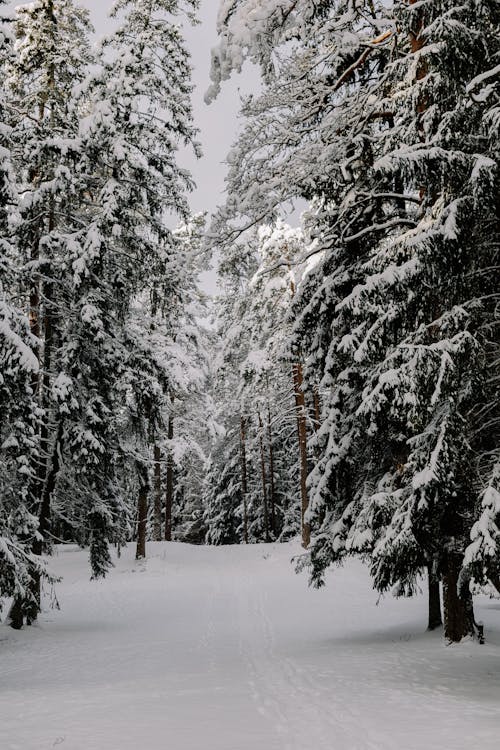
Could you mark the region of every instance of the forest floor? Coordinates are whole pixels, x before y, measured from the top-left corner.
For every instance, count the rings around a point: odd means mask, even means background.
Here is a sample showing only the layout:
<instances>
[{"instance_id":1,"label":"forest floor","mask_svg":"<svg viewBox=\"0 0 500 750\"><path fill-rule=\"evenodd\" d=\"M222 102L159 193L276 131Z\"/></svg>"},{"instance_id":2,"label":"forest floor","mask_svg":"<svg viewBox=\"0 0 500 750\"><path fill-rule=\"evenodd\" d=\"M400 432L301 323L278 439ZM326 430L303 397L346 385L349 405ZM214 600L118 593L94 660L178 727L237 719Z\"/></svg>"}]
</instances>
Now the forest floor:
<instances>
[{"instance_id":1,"label":"forest floor","mask_svg":"<svg viewBox=\"0 0 500 750\"><path fill-rule=\"evenodd\" d=\"M426 633L425 595L407 601L385 597L378 602L365 569L357 561L330 573L326 589L309 590L305 575L295 575L289 561L300 549L297 544L211 548L161 543L148 545L148 560L136 564L130 545L105 581L89 582L87 554L71 546L58 549L51 568L65 578L56 588L62 611L46 609L38 626L19 632L0 626L0 749L7 750L231 750L497 750L500 744L500 602L483 598L476 602L479 616L485 621L486 645L471 642L446 647L440 633Z\"/></svg>"}]
</instances>

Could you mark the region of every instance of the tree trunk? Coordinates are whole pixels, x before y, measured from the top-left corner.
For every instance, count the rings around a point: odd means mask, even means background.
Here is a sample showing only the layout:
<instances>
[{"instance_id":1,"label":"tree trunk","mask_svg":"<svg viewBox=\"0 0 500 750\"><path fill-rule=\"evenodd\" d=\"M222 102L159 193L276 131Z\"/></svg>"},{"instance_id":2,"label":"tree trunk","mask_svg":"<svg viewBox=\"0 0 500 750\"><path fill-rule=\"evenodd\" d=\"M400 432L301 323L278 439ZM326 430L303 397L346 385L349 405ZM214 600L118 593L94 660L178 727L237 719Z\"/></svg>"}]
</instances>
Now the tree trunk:
<instances>
[{"instance_id":1,"label":"tree trunk","mask_svg":"<svg viewBox=\"0 0 500 750\"><path fill-rule=\"evenodd\" d=\"M316 432L318 431L321 423L320 418L320 413L321 407L320 400L319 389L318 385L315 385L313 391L313 401L314 419L313 417L314 431Z\"/></svg>"},{"instance_id":2,"label":"tree trunk","mask_svg":"<svg viewBox=\"0 0 500 750\"><path fill-rule=\"evenodd\" d=\"M458 554L451 553L447 556L443 582L444 624L444 633L447 640L451 642L460 642L464 637L474 635L474 618L472 597L468 585L462 585L459 592L458 585L462 562L462 557Z\"/></svg>"},{"instance_id":3,"label":"tree trunk","mask_svg":"<svg viewBox=\"0 0 500 750\"><path fill-rule=\"evenodd\" d=\"M269 518L266 471L264 445L263 434L263 425L261 416L259 412L258 416L259 428L259 440L261 464L261 470L264 516L264 525L265 541L270 542L269 525Z\"/></svg>"},{"instance_id":4,"label":"tree trunk","mask_svg":"<svg viewBox=\"0 0 500 750\"><path fill-rule=\"evenodd\" d=\"M169 445L167 456L166 489L165 525L165 541L172 541L172 513L173 505L174 483L174 465L171 447ZM168 440L171 441L174 436L174 419L172 414L170 414L168 420Z\"/></svg>"},{"instance_id":5,"label":"tree trunk","mask_svg":"<svg viewBox=\"0 0 500 750\"><path fill-rule=\"evenodd\" d=\"M439 578L434 574L432 564L428 564L428 630L431 631L439 628L442 624L440 590L440 583Z\"/></svg>"},{"instance_id":6,"label":"tree trunk","mask_svg":"<svg viewBox=\"0 0 500 750\"><path fill-rule=\"evenodd\" d=\"M154 505L153 528L153 537L154 541L161 541L162 537L162 498L161 475L161 451L159 446L155 444L154 449Z\"/></svg>"},{"instance_id":7,"label":"tree trunk","mask_svg":"<svg viewBox=\"0 0 500 750\"><path fill-rule=\"evenodd\" d=\"M7 618L7 624L11 627L16 630L22 629L24 622L24 617L22 604L19 598L15 598L10 608Z\"/></svg>"},{"instance_id":8,"label":"tree trunk","mask_svg":"<svg viewBox=\"0 0 500 750\"><path fill-rule=\"evenodd\" d=\"M244 416L240 416L240 452L241 474L241 483L243 506L243 523L244 543L248 545L248 522L247 499L247 472L246 449L246 428Z\"/></svg>"},{"instance_id":9,"label":"tree trunk","mask_svg":"<svg viewBox=\"0 0 500 750\"><path fill-rule=\"evenodd\" d=\"M426 40L423 34L424 26L424 11L420 9L415 18L414 25L409 34L411 52L414 56L419 53L426 43ZM425 137L423 117L429 106L429 101L427 96L420 95L416 103L417 124L420 140L424 141ZM420 81L424 79L429 71L425 61L420 60L417 66L416 73L416 80ZM419 192L421 203L423 203L426 196L427 189L425 185L420 185ZM416 4L421 0L409 0L410 5Z\"/></svg>"},{"instance_id":10,"label":"tree trunk","mask_svg":"<svg viewBox=\"0 0 500 750\"><path fill-rule=\"evenodd\" d=\"M148 485L146 471L142 466L139 472L139 479L140 485L139 489L138 504L137 538L136 557L137 560L146 558L146 544L147 526L148 504Z\"/></svg>"},{"instance_id":11,"label":"tree trunk","mask_svg":"<svg viewBox=\"0 0 500 750\"><path fill-rule=\"evenodd\" d=\"M50 529L51 501L55 489L60 468L60 464L63 445L63 421L60 420L54 442L50 467L43 488L42 494L40 500L38 534L33 543L32 548L33 553L38 556L42 555L47 536ZM27 624L30 625L36 621L38 613L41 611L41 577L39 571L34 571L32 575L31 589L33 601L26 606Z\"/></svg>"},{"instance_id":12,"label":"tree trunk","mask_svg":"<svg viewBox=\"0 0 500 750\"><path fill-rule=\"evenodd\" d=\"M320 418L321 409L321 405L318 385L315 385L313 389L313 415L312 419L313 429L316 437L319 430L321 422L321 416ZM317 462L320 457L320 448L316 438L314 441L314 455Z\"/></svg>"},{"instance_id":13,"label":"tree trunk","mask_svg":"<svg viewBox=\"0 0 500 750\"><path fill-rule=\"evenodd\" d=\"M268 401L267 422L269 458L269 470L270 504L271 526L275 539L278 534L277 522L276 505L275 471L274 458L274 450L270 406Z\"/></svg>"},{"instance_id":14,"label":"tree trunk","mask_svg":"<svg viewBox=\"0 0 500 750\"><path fill-rule=\"evenodd\" d=\"M298 363L293 366L293 373L294 391L297 414L299 453L301 508L301 520L302 546L307 549L310 543L310 525L305 521L305 517L308 507L307 480L308 469L307 460L307 433L306 410L305 398L303 388L303 373L301 364Z\"/></svg>"}]
</instances>

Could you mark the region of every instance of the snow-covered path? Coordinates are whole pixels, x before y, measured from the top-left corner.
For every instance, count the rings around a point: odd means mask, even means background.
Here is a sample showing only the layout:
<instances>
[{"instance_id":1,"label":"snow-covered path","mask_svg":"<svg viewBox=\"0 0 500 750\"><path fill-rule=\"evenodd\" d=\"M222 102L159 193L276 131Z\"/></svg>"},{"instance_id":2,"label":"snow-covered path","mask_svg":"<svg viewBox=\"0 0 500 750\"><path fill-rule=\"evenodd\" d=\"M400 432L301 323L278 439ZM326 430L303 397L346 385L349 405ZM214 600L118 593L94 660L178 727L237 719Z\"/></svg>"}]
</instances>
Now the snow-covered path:
<instances>
[{"instance_id":1,"label":"snow-covered path","mask_svg":"<svg viewBox=\"0 0 500 750\"><path fill-rule=\"evenodd\" d=\"M500 742L500 603L481 600L479 614L485 621L488 643L445 647L439 634L425 634L425 598L408 601L385 598L378 604L363 566L355 562L331 574L327 588L318 592L307 588L304 576L295 576L289 559L300 550L296 545L209 548L172 544L149 544L147 562L136 564L129 546L106 581L89 583L86 554L72 547L61 549L52 567L65 578L57 588L62 611L47 610L38 627L17 633L0 626L0 749L5 750L171 750L443 750L497 750Z\"/></svg>"}]
</instances>

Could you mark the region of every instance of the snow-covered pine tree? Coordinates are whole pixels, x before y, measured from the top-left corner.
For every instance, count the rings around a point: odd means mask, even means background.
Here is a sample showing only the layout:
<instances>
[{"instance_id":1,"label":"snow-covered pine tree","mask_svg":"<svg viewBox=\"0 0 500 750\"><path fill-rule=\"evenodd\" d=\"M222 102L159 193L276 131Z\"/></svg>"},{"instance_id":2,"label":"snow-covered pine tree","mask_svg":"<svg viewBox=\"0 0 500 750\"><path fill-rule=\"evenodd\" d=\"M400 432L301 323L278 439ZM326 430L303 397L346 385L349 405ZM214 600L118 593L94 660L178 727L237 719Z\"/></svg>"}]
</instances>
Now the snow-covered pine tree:
<instances>
[{"instance_id":1,"label":"snow-covered pine tree","mask_svg":"<svg viewBox=\"0 0 500 750\"><path fill-rule=\"evenodd\" d=\"M19 265L16 244L16 227L18 219L18 200L11 155L11 118L8 113L6 92L2 84L0 88L0 608L5 597L12 597L19 604L10 611L11 624L17 628L21 627L25 615L32 613L33 605L31 586L33 574L43 575L44 568L39 558L31 552L38 524L36 517L31 514L27 488L33 456L36 449L35 430L35 405L31 383L38 370L38 361L33 351L27 317L20 306ZM12 40L0 20L0 78L5 81L6 66L12 59Z\"/></svg>"},{"instance_id":2,"label":"snow-covered pine tree","mask_svg":"<svg viewBox=\"0 0 500 750\"><path fill-rule=\"evenodd\" d=\"M248 351L241 369L242 380L241 389L242 397L257 413L259 448L265 458L261 470L268 476L269 525L275 538L282 533L285 515L289 534L291 520L296 515L294 526L304 528L303 517L307 504L305 485L308 467L307 439L311 426L302 391L298 389L297 376L302 374L302 363L291 353L291 310L302 271L300 261L306 251L303 233L279 220L275 224L262 226L258 232L259 266L249 284L249 307L245 321ZM296 501L300 494L302 499L297 506ZM285 503L280 505L279 496Z\"/></svg>"},{"instance_id":3,"label":"snow-covered pine tree","mask_svg":"<svg viewBox=\"0 0 500 750\"><path fill-rule=\"evenodd\" d=\"M221 263L221 285L224 292L218 303L218 328L222 342L218 371L214 379L216 401L225 431L212 455L212 476L217 484L209 489L209 507L206 514L209 526L209 541L224 538L225 531L220 524L227 523L229 538L240 521L239 532L243 541L267 541L295 534L300 527L300 517L297 434L297 414L294 400L293 365L290 350L290 323L288 316L297 284L296 258L304 252L302 232L277 221L276 225L262 227L249 243L225 248ZM239 487L236 500L230 494Z\"/></svg>"},{"instance_id":4,"label":"snow-covered pine tree","mask_svg":"<svg viewBox=\"0 0 500 750\"><path fill-rule=\"evenodd\" d=\"M372 167L378 192L405 191L398 213L411 227L398 232L385 203L382 227L367 228L363 235L371 250L361 270L366 278L339 303L353 333L340 344L348 352L363 386L362 400L349 405L355 449L350 462L356 482L339 486L344 503L329 503L321 537L311 556L317 572L344 554L369 554L376 586L382 591L393 585L410 593L424 564L444 579L445 635L453 641L473 632L474 625L468 571L462 567L482 488L478 458L486 453L480 446L489 444L495 422L483 422L482 414L492 403L497 294L490 270L497 265L498 245L491 241L492 227L498 224L496 163L488 155L488 138L484 126L484 105L467 94L470 74L478 76L490 69L499 47L494 30L498 23L496 4L461 4L404 4L394 9L398 38L397 54L387 69L387 90L376 101L380 109L393 107L393 124L382 136L382 144ZM333 458L343 444L337 438L331 448ZM457 49L463 64L457 66Z\"/></svg>"},{"instance_id":5,"label":"snow-covered pine tree","mask_svg":"<svg viewBox=\"0 0 500 750\"><path fill-rule=\"evenodd\" d=\"M237 415L230 422L226 414L222 414L227 428L216 439L209 457L203 492L204 506L204 517L206 529L206 543L211 545L234 544L248 541L245 487L245 481L242 482L242 460L240 440L241 421Z\"/></svg>"},{"instance_id":6,"label":"snow-covered pine tree","mask_svg":"<svg viewBox=\"0 0 500 750\"><path fill-rule=\"evenodd\" d=\"M159 445L166 464L166 482L165 537L201 542L204 536L202 501L202 484L212 431L213 407L207 385L211 336L205 325L208 315L208 299L200 288L199 278L207 264L207 255L203 248L203 236L205 228L205 217L199 214L180 224L173 233L179 248L170 274L169 291L162 306L164 323L168 330L168 343L164 349L165 365L170 375L168 429Z\"/></svg>"},{"instance_id":7,"label":"snow-covered pine tree","mask_svg":"<svg viewBox=\"0 0 500 750\"><path fill-rule=\"evenodd\" d=\"M466 550L464 564L478 583L491 581L500 592L500 558L499 553L500 531L500 402L498 395L500 352L500 336L498 332L498 318L492 318L491 314L496 296L492 296L484 321L486 361L484 384L484 404L478 419L481 429L477 450L477 460L480 495L480 504L477 511L477 518L471 532L471 543ZM482 108L482 143L486 145L486 158L498 165L500 160L500 69L497 55L489 58L490 69L483 70L471 79L467 87L467 94ZM488 276L498 271L498 256L500 229L500 189L497 169L496 174L496 186L491 186L497 197L495 209L491 211L491 223L483 240L487 247L492 243L496 243L495 267L489 269L487 265L484 274ZM499 21L498 16L493 16L494 23ZM489 251L495 254L495 245Z\"/></svg>"},{"instance_id":8,"label":"snow-covered pine tree","mask_svg":"<svg viewBox=\"0 0 500 750\"><path fill-rule=\"evenodd\" d=\"M72 89L84 76L91 58L87 36L90 29L87 12L69 0L37 0L31 4L17 8L15 23L16 42L14 55L8 67L7 83L12 122L13 160L21 196L20 217L17 227L17 248L23 271L23 289L29 301L29 318L33 347L40 364L31 384L37 401L37 450L32 455L29 492L31 511L38 516L39 532L33 543L33 551L39 556L49 533L51 504L60 470L64 431L61 401L59 350L63 340L68 301L67 265L74 234L81 225L73 177L76 158L73 140L77 130L77 114L73 106ZM40 581L36 574L33 581L33 595L39 600Z\"/></svg>"},{"instance_id":9,"label":"snow-covered pine tree","mask_svg":"<svg viewBox=\"0 0 500 750\"><path fill-rule=\"evenodd\" d=\"M88 369L88 382L76 383L82 394L78 401L83 431L75 421L75 435L69 438L95 463L92 498L88 512L96 552L92 560L97 575L108 567L105 539L110 537L115 507L112 492L117 456L130 453L119 441L120 398L127 392L133 418L128 423L142 448L135 452L141 487L145 486L150 460L146 449L148 437L157 435L168 388L168 374L155 357L153 331L144 337L155 309L167 309L174 290L168 286L178 248L167 220L169 212L187 216L186 190L191 188L191 177L177 164L176 153L179 143L196 147L191 119L189 56L176 18L183 12L192 20L196 0L121 0L114 5L113 13L120 21L117 31L104 43L102 66L90 79L82 94L88 113L81 123L82 157L80 168L86 179L88 225L82 230L72 263L74 277L74 337L79 343L71 368L78 370L80 362L100 363ZM141 369L147 377L141 382ZM89 412L88 403L96 405Z\"/></svg>"},{"instance_id":10,"label":"snow-covered pine tree","mask_svg":"<svg viewBox=\"0 0 500 750\"><path fill-rule=\"evenodd\" d=\"M338 317L336 303L363 278L359 269L368 249L362 232L381 219L383 200L398 200L393 188L388 195L373 195L372 167L377 146L377 133L388 125L392 112L378 109L374 93L384 87L385 68L392 44L392 25L383 4L369 3L291 3L286 11L280 3L268 3L255 26L252 2L241 2L226 15L221 10L221 45L214 58L213 76L215 88L247 55L264 65L266 85L262 96L248 100L243 111L249 121L229 158L229 199L215 218L213 235L228 241L239 235L245 228L268 217L289 199L300 197L314 201L315 210L310 213L307 230L315 244L310 253L310 271L296 296L295 305L300 314L294 345L298 358L302 352L306 361L305 372L297 371L297 386L302 379L316 410L315 427L322 421L322 430L317 433L315 451L318 461L309 485L314 498L312 513L318 526L325 512L324 499L331 495L335 464L324 450L337 421L339 431L349 433L349 421L338 417L336 402L347 394L354 396L348 378L339 384L339 393L332 392L331 385L346 366L337 355L338 342L351 331L342 321L332 342L332 319ZM395 225L406 220L396 214L390 218ZM302 402L302 387L297 387L297 395ZM320 403L323 408L323 419L318 419Z\"/></svg>"},{"instance_id":11,"label":"snow-covered pine tree","mask_svg":"<svg viewBox=\"0 0 500 750\"><path fill-rule=\"evenodd\" d=\"M236 532L238 540L247 543L250 539L249 530L251 523L249 516L250 490L254 480L249 465L248 416L245 412L238 396L240 384L240 367L245 357L247 349L243 320L248 307L248 282L257 267L255 243L251 242L225 253L219 266L219 282L221 293L216 300L214 327L217 335L211 376L213 396L216 408L216 422L223 428L210 453L210 467L206 483L206 508L207 542L216 544L231 540Z\"/></svg>"},{"instance_id":12,"label":"snow-covered pine tree","mask_svg":"<svg viewBox=\"0 0 500 750\"><path fill-rule=\"evenodd\" d=\"M480 283L484 268L496 269L497 245L478 238L495 236L498 207L493 199L496 178L481 122L495 123L496 28L495 3L425 4L411 1L399 4L289 3L268 2L256 18L253 2L223 5L220 14L221 43L213 58L214 91L247 56L263 65L267 84L262 97L248 101L244 112L251 119L230 159L230 199L215 220L218 237L232 239L292 196L301 195L315 201L308 228L316 243L317 266L304 282L298 300L297 344L307 353L307 380L321 383L322 423L315 448L320 457L310 478L311 516L320 527L311 551L314 580L319 580L326 566L348 553L374 555L375 583L383 588L390 580L411 591L417 573L426 564L445 573L448 609L447 634L454 639L472 625L466 585L462 586L463 602L456 595L456 578L477 501L458 459L474 434L486 473L494 476L491 434L497 424L491 386L495 381L494 289L480 295L468 282ZM423 477L414 466L429 463L448 400L457 405L462 397L467 415L489 412L488 427L466 426L456 407L449 421L440 490L451 500L438 505L438 514L404 513L401 473ZM474 528L476 564L495 573L496 495L489 488L484 495L482 519ZM407 363L410 351L421 357L421 367L396 405L387 396L396 386L386 363L395 355ZM460 267L467 252L456 231L456 216L466 225L464 206L473 206L477 222L468 242L477 242L476 267ZM473 301L484 358L453 350L461 327L463 345L478 338L470 335ZM418 243L425 254L425 285L420 296L404 286L414 282ZM449 372L438 355L441 322L453 344ZM412 489L413 507L429 512L437 503L417 502ZM453 532L453 507L466 524ZM465 394L475 393L478 401L469 413ZM455 390L446 391L446 377L454 370ZM397 534L393 523L408 521L407 533ZM379 398L368 408L367 397L378 385ZM437 341L419 340L419 326ZM394 407L392 425L380 415ZM463 302L470 306L459 323ZM438 388L428 392L434 374ZM496 479L482 484L495 489ZM437 489L432 471L426 475ZM391 574L388 550L393 549Z\"/></svg>"}]
</instances>

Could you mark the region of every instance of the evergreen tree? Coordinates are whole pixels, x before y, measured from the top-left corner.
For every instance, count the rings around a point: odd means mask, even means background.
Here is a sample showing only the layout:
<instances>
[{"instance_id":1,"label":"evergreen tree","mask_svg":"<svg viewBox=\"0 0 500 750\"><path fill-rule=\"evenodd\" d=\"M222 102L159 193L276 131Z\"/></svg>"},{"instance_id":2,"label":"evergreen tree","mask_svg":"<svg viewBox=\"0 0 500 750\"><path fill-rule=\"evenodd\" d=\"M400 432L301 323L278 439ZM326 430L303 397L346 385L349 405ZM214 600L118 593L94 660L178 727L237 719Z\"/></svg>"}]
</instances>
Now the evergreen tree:
<instances>
[{"instance_id":1,"label":"evergreen tree","mask_svg":"<svg viewBox=\"0 0 500 750\"><path fill-rule=\"evenodd\" d=\"M37 401L37 450L32 455L29 492L31 511L38 516L38 533L33 543L33 550L38 556L49 539L52 501L64 462L65 417L71 397L60 354L67 343L67 323L71 304L68 266L75 236L82 225L75 169L79 153L75 139L78 127L78 114L74 104L73 87L83 80L92 59L87 36L91 29L87 12L69 0L37 0L32 4L18 7L15 25L16 37L16 54L10 62L8 80L10 106L14 114L13 141L13 159L22 196L17 234L18 262L23 265L23 290L29 299L29 319L32 339L39 366L31 384ZM35 573L32 587L34 599L40 604L40 580Z\"/></svg>"},{"instance_id":2,"label":"evergreen tree","mask_svg":"<svg viewBox=\"0 0 500 750\"><path fill-rule=\"evenodd\" d=\"M6 92L2 85L0 89L0 609L4 597L13 597L24 604L11 610L10 618L14 628L22 625L24 615L32 611L33 601L30 587L34 571L39 575L44 574L44 567L40 559L31 552L38 524L37 520L31 513L27 487L32 459L36 448L35 431L35 405L33 397L32 382L38 371L38 362L33 350L33 341L30 336L27 317L19 305L19 267L17 262L15 229L18 218L18 201L11 155L12 131L6 105ZM11 39L0 23L0 75L4 82L6 65L11 62L12 52Z\"/></svg>"},{"instance_id":3,"label":"evergreen tree","mask_svg":"<svg viewBox=\"0 0 500 750\"><path fill-rule=\"evenodd\" d=\"M243 111L249 121L230 156L229 199L216 216L214 230L225 243L274 213L289 198L300 196L312 201L306 228L311 239L310 268L296 298L295 348L305 353L305 387L318 388L321 415L313 446L316 461L308 481L312 503L308 516L316 531L309 557L314 582L320 583L326 566L354 553L370 560L376 587L411 593L424 566L445 583L445 633L453 641L473 630L469 577L497 579L497 496L496 461L498 336L497 295L491 272L498 263L498 189L498 96L495 88L498 10L495 3L383 3L298 2L287 8L269 0L256 19L254 3L243 0L221 8L219 30L222 38L213 60L214 95L221 83L249 57L263 66L265 87L262 96L248 100ZM463 560L471 529L474 539Z\"/></svg>"},{"instance_id":4,"label":"evergreen tree","mask_svg":"<svg viewBox=\"0 0 500 750\"><path fill-rule=\"evenodd\" d=\"M93 560L95 574L103 573L109 564L103 540L114 537L112 522L121 514L115 494L116 459L124 452L130 457L130 446L123 448L118 419L122 402L131 406L129 424L138 443L133 448L141 488L149 487L149 436L161 430L161 415L168 393L168 375L154 353L154 334L143 335L157 309L166 309L175 290L168 285L178 247L167 222L167 211L187 215L185 192L192 187L189 175L178 166L175 152L179 143L196 146L191 122L189 57L179 28L172 19L184 9L191 19L197 3L169 0L117 1L112 14L124 16L116 32L104 43L102 69L92 76L82 95L89 113L81 122L82 161L79 168L84 177L88 208L88 224L81 233L72 262L75 294L74 338L80 343L78 352L72 350L73 368L83 361L91 361L79 408L85 419L84 437L91 443L81 450L95 464L92 472L93 492L88 514L96 550ZM89 398L96 406L86 419ZM92 335L81 335L82 322ZM77 423L75 441L79 440Z\"/></svg>"},{"instance_id":5,"label":"evergreen tree","mask_svg":"<svg viewBox=\"0 0 500 750\"><path fill-rule=\"evenodd\" d=\"M232 538L236 528L243 541L265 541L295 534L300 526L300 505L298 501L298 484L297 414L294 402L289 313L297 282L296 257L304 252L302 233L279 222L274 226L263 227L248 246L240 245L226 248L222 261L224 292L219 301L218 324L222 343L218 369L215 379L215 398L219 408L219 418L226 429L212 455L213 468L210 474L216 486L209 487L207 517L210 541Z\"/></svg>"},{"instance_id":6,"label":"evergreen tree","mask_svg":"<svg viewBox=\"0 0 500 750\"><path fill-rule=\"evenodd\" d=\"M491 440L491 424L484 430L481 417L486 403L491 404L487 372L492 363L496 290L488 287L485 271L495 265L498 249L488 238L497 218L495 203L496 165L485 153L486 139L482 123L482 107L470 101L466 89L471 68L477 75L496 56L494 6L485 4L479 13L475 3L457 6L443 3L440 8L399 6L395 14L400 33L398 54L388 68L388 96L377 103L380 108L395 107L393 126L384 134L381 151L373 166L380 193L405 184L408 198L401 202L400 211L410 229L396 232L386 203L384 220L363 232L371 251L361 270L365 278L340 304L352 332L340 345L350 353L357 379L356 400L346 409L353 426L349 436L351 479L345 483L336 469L335 482L340 501L326 500L327 512L321 536L311 554L316 573L344 554L369 554L375 583L380 590L396 585L399 591L413 592L417 574L425 564L444 579L445 634L451 641L473 632L472 602L463 558L475 516L481 483L477 460L483 441ZM456 65L456 49L461 49L468 65ZM335 437L332 457L343 443Z\"/></svg>"}]
</instances>

